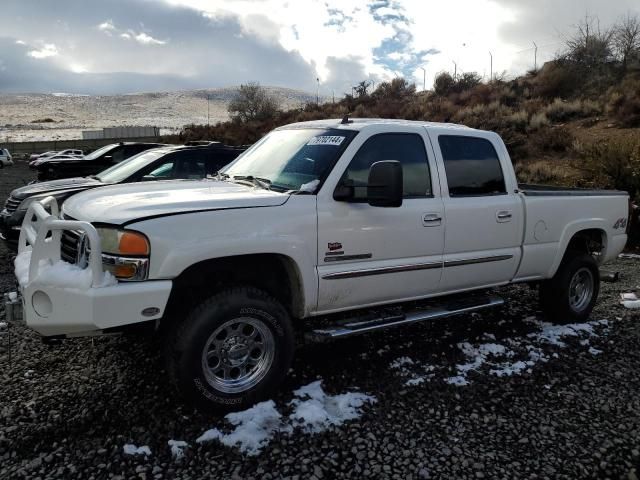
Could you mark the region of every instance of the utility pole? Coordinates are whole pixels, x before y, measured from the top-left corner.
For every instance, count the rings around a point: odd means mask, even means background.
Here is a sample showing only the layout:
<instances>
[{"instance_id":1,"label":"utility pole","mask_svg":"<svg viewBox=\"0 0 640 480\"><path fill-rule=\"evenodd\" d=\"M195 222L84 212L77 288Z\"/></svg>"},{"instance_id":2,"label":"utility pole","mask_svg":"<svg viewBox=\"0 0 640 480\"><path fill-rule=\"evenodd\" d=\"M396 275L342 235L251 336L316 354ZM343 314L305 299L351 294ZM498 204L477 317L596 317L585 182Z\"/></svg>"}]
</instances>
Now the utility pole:
<instances>
[{"instance_id":1,"label":"utility pole","mask_svg":"<svg viewBox=\"0 0 640 480\"><path fill-rule=\"evenodd\" d=\"M493 52L489 51L490 59L490 82L494 81L493 80L493 58L492 53Z\"/></svg>"},{"instance_id":2,"label":"utility pole","mask_svg":"<svg viewBox=\"0 0 640 480\"><path fill-rule=\"evenodd\" d=\"M423 91L427 90L426 89L426 69L422 67L418 67L423 71Z\"/></svg>"},{"instance_id":3,"label":"utility pole","mask_svg":"<svg viewBox=\"0 0 640 480\"><path fill-rule=\"evenodd\" d=\"M454 77L453 75L454 80L456 79L457 75L457 64L454 60L453 62L454 66Z\"/></svg>"},{"instance_id":4,"label":"utility pole","mask_svg":"<svg viewBox=\"0 0 640 480\"><path fill-rule=\"evenodd\" d=\"M332 89L332 103L335 104L335 90Z\"/></svg>"},{"instance_id":5,"label":"utility pole","mask_svg":"<svg viewBox=\"0 0 640 480\"><path fill-rule=\"evenodd\" d=\"M210 94L207 94L207 126L210 126Z\"/></svg>"},{"instance_id":6,"label":"utility pole","mask_svg":"<svg viewBox=\"0 0 640 480\"><path fill-rule=\"evenodd\" d=\"M317 86L316 101L316 105L319 106L319 77L317 77Z\"/></svg>"},{"instance_id":7,"label":"utility pole","mask_svg":"<svg viewBox=\"0 0 640 480\"><path fill-rule=\"evenodd\" d=\"M534 71L538 72L537 71L537 53L538 49L537 45L534 40L534 42L532 42L534 46Z\"/></svg>"}]
</instances>

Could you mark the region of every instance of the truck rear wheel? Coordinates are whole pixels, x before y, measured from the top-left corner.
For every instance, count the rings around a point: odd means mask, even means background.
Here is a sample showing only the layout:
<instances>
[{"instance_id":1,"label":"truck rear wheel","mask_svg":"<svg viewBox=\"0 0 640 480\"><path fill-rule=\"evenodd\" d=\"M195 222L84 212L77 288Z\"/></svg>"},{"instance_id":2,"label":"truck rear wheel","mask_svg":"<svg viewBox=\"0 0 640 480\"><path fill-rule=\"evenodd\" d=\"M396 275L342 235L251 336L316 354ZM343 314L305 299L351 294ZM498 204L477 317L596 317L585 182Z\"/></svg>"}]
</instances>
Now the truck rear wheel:
<instances>
[{"instance_id":1,"label":"truck rear wheel","mask_svg":"<svg viewBox=\"0 0 640 480\"><path fill-rule=\"evenodd\" d=\"M167 332L168 354L168 370L177 389L189 402L204 410L228 411L246 408L269 397L278 387L290 367L294 350L294 336L288 313L280 303L262 291L251 287L231 289L209 297L193 309L185 320Z\"/></svg>"},{"instance_id":2,"label":"truck rear wheel","mask_svg":"<svg viewBox=\"0 0 640 480\"><path fill-rule=\"evenodd\" d=\"M548 318L557 323L572 323L585 321L589 316L594 306L598 296L600 283L597 263L590 254L578 252L568 252L553 278L543 283L540 287L540 300L543 311Z\"/></svg>"}]
</instances>

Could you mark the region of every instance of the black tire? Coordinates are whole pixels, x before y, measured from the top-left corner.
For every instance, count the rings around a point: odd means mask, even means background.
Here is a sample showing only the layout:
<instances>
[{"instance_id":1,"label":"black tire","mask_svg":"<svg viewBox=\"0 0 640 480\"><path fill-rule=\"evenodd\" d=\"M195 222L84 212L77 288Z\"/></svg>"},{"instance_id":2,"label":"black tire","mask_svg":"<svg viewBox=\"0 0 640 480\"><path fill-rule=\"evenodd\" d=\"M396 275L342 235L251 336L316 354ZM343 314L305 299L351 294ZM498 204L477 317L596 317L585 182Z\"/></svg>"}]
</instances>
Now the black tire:
<instances>
[{"instance_id":1,"label":"black tire","mask_svg":"<svg viewBox=\"0 0 640 480\"><path fill-rule=\"evenodd\" d=\"M594 257L586 253L569 251L565 255L556 273L553 278L541 284L539 293L541 306L546 317L553 322L561 324L583 322L588 318L597 300L600 285L599 270ZM582 284L589 284L589 278L591 283L590 294L581 295L577 289L572 289L572 280L579 274L577 281ZM589 290L587 287L579 291ZM578 281L585 278L583 282Z\"/></svg>"},{"instance_id":2,"label":"black tire","mask_svg":"<svg viewBox=\"0 0 640 480\"><path fill-rule=\"evenodd\" d=\"M202 410L223 412L244 409L270 397L282 382L290 366L294 351L294 333L288 313L282 305L263 291L250 287L242 287L227 290L209 297L193 308L184 321L177 323L166 332L168 371L172 381L185 400ZM242 378L251 379L251 371L257 367L249 364L261 347L253 348L260 343L264 351L259 358L261 366L253 382L257 382L240 391L227 391L238 387L231 384L236 373ZM214 364L212 369L205 366L203 356L206 349L213 357L206 362ZM256 333L253 344L244 332L252 328ZM240 367L233 366L238 362L243 362ZM218 329L221 333L213 336ZM273 345L272 349L264 346Z\"/></svg>"}]
</instances>

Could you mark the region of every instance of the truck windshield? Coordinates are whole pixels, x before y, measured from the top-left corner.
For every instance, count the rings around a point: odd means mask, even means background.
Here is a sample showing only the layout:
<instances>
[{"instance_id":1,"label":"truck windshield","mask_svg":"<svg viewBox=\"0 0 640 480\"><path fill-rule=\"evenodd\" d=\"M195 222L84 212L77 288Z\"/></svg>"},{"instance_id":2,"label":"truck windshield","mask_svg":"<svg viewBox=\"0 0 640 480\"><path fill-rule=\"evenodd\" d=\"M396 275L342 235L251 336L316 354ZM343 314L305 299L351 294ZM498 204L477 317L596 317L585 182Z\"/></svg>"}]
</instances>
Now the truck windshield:
<instances>
[{"instance_id":1,"label":"truck windshield","mask_svg":"<svg viewBox=\"0 0 640 480\"><path fill-rule=\"evenodd\" d=\"M289 129L273 131L262 139L221 172L231 178L254 178L268 181L271 188L286 190L301 190L313 192L320 181L327 175L337 159L358 132L354 131L338 129L309 128L305 129Z\"/></svg>"}]
</instances>

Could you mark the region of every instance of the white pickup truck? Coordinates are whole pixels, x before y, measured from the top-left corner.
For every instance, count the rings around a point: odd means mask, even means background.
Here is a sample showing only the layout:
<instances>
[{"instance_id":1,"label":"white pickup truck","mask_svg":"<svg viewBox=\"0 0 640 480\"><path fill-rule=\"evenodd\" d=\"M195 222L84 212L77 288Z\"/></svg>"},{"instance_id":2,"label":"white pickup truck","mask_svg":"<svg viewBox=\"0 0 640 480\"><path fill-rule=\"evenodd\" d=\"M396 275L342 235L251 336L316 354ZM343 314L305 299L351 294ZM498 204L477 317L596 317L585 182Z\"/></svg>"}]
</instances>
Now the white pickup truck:
<instances>
[{"instance_id":1,"label":"white pickup truck","mask_svg":"<svg viewBox=\"0 0 640 480\"><path fill-rule=\"evenodd\" d=\"M616 257L625 246L629 199L625 192L558 189L518 185L505 145L497 134L449 124L344 117L340 119L288 125L269 133L214 178L200 181L170 181L112 186L85 191L65 201L60 213L53 197L31 205L23 225L16 265L26 324L47 338L56 338L117 333L141 325L153 327L166 339L168 371L183 397L203 407L222 409L244 408L270 395L288 372L296 339L321 340L342 337L501 305L502 299L484 290L522 282L538 283L543 311L552 319L565 322L581 320L590 315L599 291L599 265Z\"/></svg>"}]
</instances>

